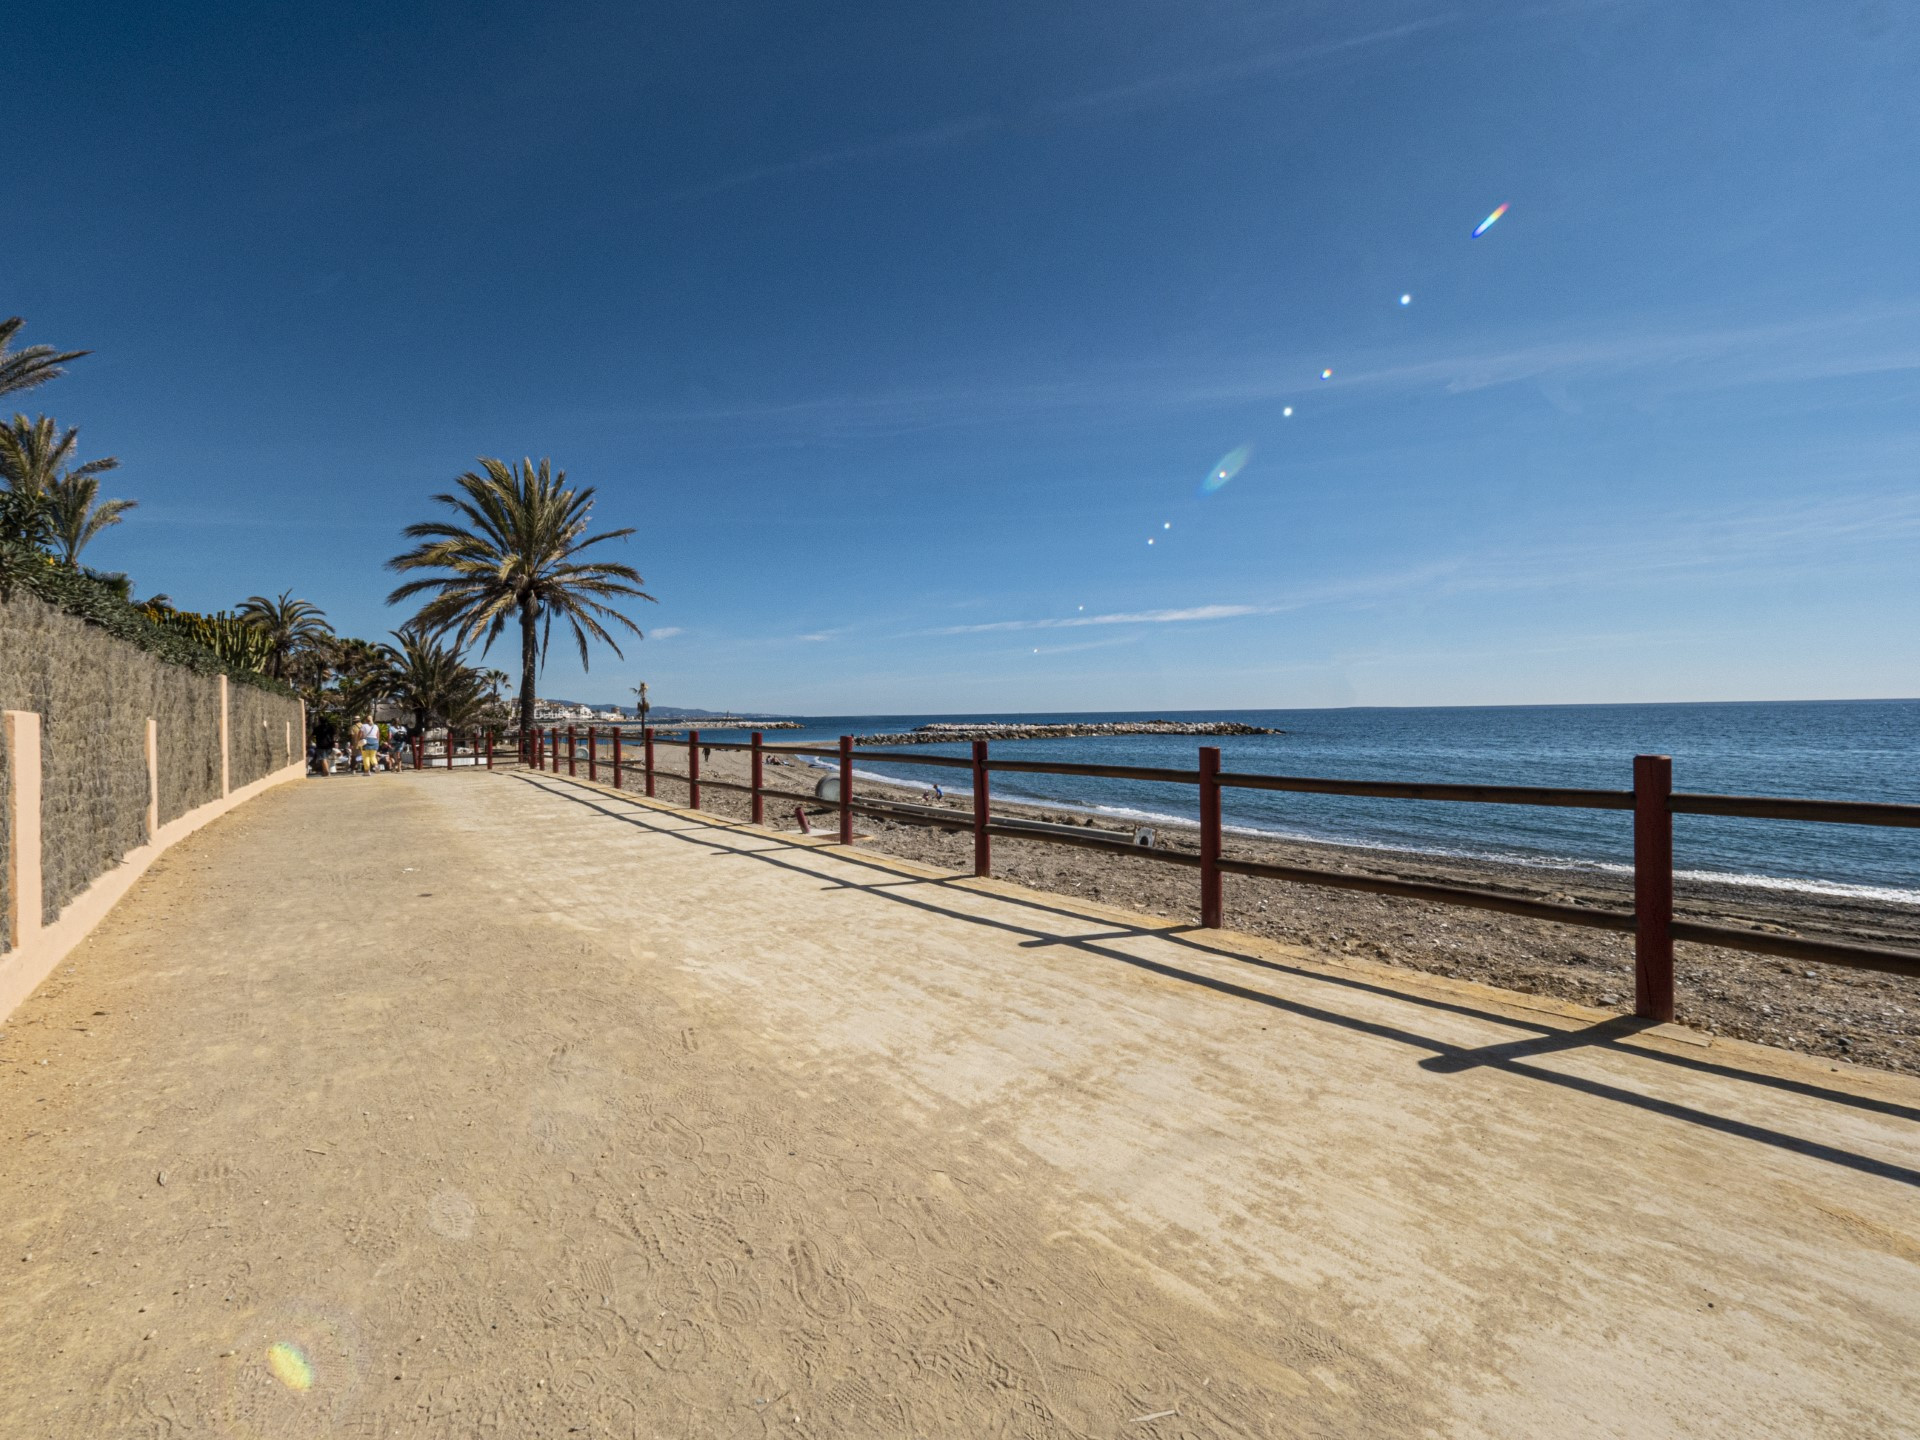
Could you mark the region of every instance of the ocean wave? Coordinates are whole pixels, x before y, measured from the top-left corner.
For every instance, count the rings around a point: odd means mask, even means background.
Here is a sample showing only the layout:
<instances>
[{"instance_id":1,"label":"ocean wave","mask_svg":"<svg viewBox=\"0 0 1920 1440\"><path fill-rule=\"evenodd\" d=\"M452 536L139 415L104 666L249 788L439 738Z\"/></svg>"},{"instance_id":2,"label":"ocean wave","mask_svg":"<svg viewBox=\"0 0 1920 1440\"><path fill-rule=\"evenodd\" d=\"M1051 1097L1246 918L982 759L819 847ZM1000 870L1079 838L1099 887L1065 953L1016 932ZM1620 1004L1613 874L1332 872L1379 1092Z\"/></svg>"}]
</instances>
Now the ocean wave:
<instances>
[{"instance_id":1,"label":"ocean wave","mask_svg":"<svg viewBox=\"0 0 1920 1440\"><path fill-rule=\"evenodd\" d=\"M1631 877L1632 864L1601 859L1333 836L1320 833L1269 826L1225 824L1222 833L1254 839L1332 846L1346 849L1517 866L1522 868ZM1675 871L1676 880L1920 908L1920 889L1732 871L1690 869ZM1007 803L1189 831L1199 829L1197 817L1128 806L1065 801L996 788L993 799ZM935 783L856 769L854 778L932 793ZM940 783L943 794L970 797L971 787ZM799 757L819 769L837 772L837 765L810 757Z\"/></svg>"}]
</instances>

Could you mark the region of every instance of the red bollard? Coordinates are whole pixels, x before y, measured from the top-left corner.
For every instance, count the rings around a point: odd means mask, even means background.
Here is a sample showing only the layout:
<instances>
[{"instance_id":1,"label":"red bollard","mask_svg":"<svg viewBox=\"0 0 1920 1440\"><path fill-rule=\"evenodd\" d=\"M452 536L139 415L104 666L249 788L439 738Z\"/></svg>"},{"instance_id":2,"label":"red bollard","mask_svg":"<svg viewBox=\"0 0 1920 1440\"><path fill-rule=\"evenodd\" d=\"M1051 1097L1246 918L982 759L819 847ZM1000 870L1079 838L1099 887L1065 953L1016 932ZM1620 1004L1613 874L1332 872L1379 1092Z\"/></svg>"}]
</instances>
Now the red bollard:
<instances>
[{"instance_id":1,"label":"red bollard","mask_svg":"<svg viewBox=\"0 0 1920 1440\"><path fill-rule=\"evenodd\" d=\"M571 723L567 728L568 760L568 772L570 777L577 776L577 738L575 728Z\"/></svg>"},{"instance_id":2,"label":"red bollard","mask_svg":"<svg viewBox=\"0 0 1920 1440\"><path fill-rule=\"evenodd\" d=\"M612 784L615 789L622 788L622 732L616 725L612 733Z\"/></svg>"},{"instance_id":3,"label":"red bollard","mask_svg":"<svg viewBox=\"0 0 1920 1440\"><path fill-rule=\"evenodd\" d=\"M1222 880L1219 865L1221 850L1221 796L1218 778L1220 767L1220 750L1216 747L1199 747L1199 762L1201 922L1202 928L1221 928L1223 921Z\"/></svg>"},{"instance_id":4,"label":"red bollard","mask_svg":"<svg viewBox=\"0 0 1920 1440\"><path fill-rule=\"evenodd\" d=\"M589 726L587 732L588 764L590 782L597 781L597 755L598 735L596 727Z\"/></svg>"},{"instance_id":5,"label":"red bollard","mask_svg":"<svg viewBox=\"0 0 1920 1440\"><path fill-rule=\"evenodd\" d=\"M852 736L842 735L839 743L840 763L839 827L838 844L851 845L853 836L853 812L851 808L852 790Z\"/></svg>"},{"instance_id":6,"label":"red bollard","mask_svg":"<svg viewBox=\"0 0 1920 1440\"><path fill-rule=\"evenodd\" d=\"M556 725L549 730L552 754L551 765L551 771L556 775L559 771L561 758L560 735L559 729Z\"/></svg>"},{"instance_id":7,"label":"red bollard","mask_svg":"<svg viewBox=\"0 0 1920 1440\"><path fill-rule=\"evenodd\" d=\"M1674 883L1671 797L1673 764L1668 756L1642 755L1634 757L1634 841L1636 1016L1669 1023L1675 1016L1672 927Z\"/></svg>"},{"instance_id":8,"label":"red bollard","mask_svg":"<svg viewBox=\"0 0 1920 1440\"><path fill-rule=\"evenodd\" d=\"M696 811L700 809L700 801L699 768L700 760L698 748L699 735L697 730L688 729L687 736L690 800L690 807Z\"/></svg>"},{"instance_id":9,"label":"red bollard","mask_svg":"<svg viewBox=\"0 0 1920 1440\"><path fill-rule=\"evenodd\" d=\"M973 741L974 841L975 876L986 877L991 876L991 837L987 828L990 823L990 802L988 760L988 742L982 739Z\"/></svg>"},{"instance_id":10,"label":"red bollard","mask_svg":"<svg viewBox=\"0 0 1920 1440\"><path fill-rule=\"evenodd\" d=\"M761 731L752 731L751 736L751 820L754 825L764 824L763 765L763 736Z\"/></svg>"},{"instance_id":11,"label":"red bollard","mask_svg":"<svg viewBox=\"0 0 1920 1440\"><path fill-rule=\"evenodd\" d=\"M456 733L450 724L446 732L446 766L451 771L454 767L454 758L457 746Z\"/></svg>"},{"instance_id":12,"label":"red bollard","mask_svg":"<svg viewBox=\"0 0 1920 1440\"><path fill-rule=\"evenodd\" d=\"M654 735L650 727L643 727L644 767L644 785L645 795L650 798L655 796L656 790L654 743Z\"/></svg>"},{"instance_id":13,"label":"red bollard","mask_svg":"<svg viewBox=\"0 0 1920 1440\"><path fill-rule=\"evenodd\" d=\"M494 731L489 727L484 733L485 737L486 759L486 767L490 772L494 767Z\"/></svg>"}]
</instances>

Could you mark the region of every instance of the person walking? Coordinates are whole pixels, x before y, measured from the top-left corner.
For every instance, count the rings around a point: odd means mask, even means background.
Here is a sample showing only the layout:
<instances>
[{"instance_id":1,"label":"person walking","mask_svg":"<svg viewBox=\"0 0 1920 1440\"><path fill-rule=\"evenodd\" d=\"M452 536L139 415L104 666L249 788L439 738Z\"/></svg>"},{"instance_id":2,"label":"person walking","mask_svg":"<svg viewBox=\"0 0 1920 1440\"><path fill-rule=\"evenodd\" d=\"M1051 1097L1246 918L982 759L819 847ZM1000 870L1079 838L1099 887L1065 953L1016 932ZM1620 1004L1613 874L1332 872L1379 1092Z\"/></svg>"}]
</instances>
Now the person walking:
<instances>
[{"instance_id":1,"label":"person walking","mask_svg":"<svg viewBox=\"0 0 1920 1440\"><path fill-rule=\"evenodd\" d=\"M313 746L314 768L317 774L325 777L331 773L332 758L336 740L336 728L331 718L323 714L316 721L313 732L314 736Z\"/></svg>"},{"instance_id":2,"label":"person walking","mask_svg":"<svg viewBox=\"0 0 1920 1440\"><path fill-rule=\"evenodd\" d=\"M358 737L360 751L361 773L370 776L375 773L379 740L379 735L377 727L369 716L360 724Z\"/></svg>"}]
</instances>

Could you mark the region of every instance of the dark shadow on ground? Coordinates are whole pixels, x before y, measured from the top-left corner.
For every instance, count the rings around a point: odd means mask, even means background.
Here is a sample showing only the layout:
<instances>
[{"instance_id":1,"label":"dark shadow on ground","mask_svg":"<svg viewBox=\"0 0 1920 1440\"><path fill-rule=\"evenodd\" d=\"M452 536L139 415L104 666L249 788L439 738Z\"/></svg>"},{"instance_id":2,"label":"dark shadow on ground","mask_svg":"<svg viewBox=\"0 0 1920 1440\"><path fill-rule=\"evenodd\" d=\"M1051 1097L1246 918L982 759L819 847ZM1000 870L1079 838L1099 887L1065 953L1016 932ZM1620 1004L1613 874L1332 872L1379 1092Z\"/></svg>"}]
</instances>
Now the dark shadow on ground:
<instances>
[{"instance_id":1,"label":"dark shadow on ground","mask_svg":"<svg viewBox=\"0 0 1920 1440\"><path fill-rule=\"evenodd\" d=\"M782 836L728 818L652 809L636 795L633 810L617 812L606 803L627 799L548 775L520 777L551 794L621 823L828 882L831 887L861 891L932 914L1021 937L1025 946L1061 946L1370 1037L1429 1052L1421 1067L1443 1074L1491 1068L1919 1188L1919 1170L1607 1083L1528 1064L1535 1057L1587 1048L1613 1049L1646 1060L1789 1092L1815 1100L1920 1121L1920 1109L1738 1067L1626 1044L1648 1024L1627 1016L1572 1029L1368 982L1364 979L1295 966L1195 940L1188 925L1113 927L1112 916L1089 916L1066 905L967 887L969 896L1109 928L1105 934L1071 936L945 906L905 888L947 889L972 877L901 877L892 866L839 848ZM1285 998L1114 948L1101 941L1155 939L1223 960L1535 1033L1529 1037L1487 1047L1465 1048L1412 1030ZM883 872L887 882L847 882L795 861L798 854L832 848L825 861Z\"/></svg>"}]
</instances>

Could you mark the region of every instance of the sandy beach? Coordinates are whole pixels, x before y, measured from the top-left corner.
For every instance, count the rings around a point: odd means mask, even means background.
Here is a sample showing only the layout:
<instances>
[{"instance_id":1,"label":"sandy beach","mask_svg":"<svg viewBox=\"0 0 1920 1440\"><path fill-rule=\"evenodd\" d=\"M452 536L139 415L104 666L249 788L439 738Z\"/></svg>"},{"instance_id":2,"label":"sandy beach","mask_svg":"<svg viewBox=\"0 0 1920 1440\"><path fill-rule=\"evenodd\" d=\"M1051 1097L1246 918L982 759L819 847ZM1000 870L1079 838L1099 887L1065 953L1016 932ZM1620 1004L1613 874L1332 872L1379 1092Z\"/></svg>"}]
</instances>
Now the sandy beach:
<instances>
[{"instance_id":1,"label":"sandy beach","mask_svg":"<svg viewBox=\"0 0 1920 1440\"><path fill-rule=\"evenodd\" d=\"M1244 877L1227 877L1226 925L1335 956L1355 956L1629 1013L1633 989L1631 936L1474 910ZM1702 1031L1909 1073L1920 1073L1920 1013L1909 980L1682 943L1675 948L1679 1020ZM1495 890L1603 909L1631 909L1628 877L1229 835L1227 853L1245 858ZM1050 843L994 838L995 874L1030 886L1197 924L1197 883L1192 869ZM1680 880L1676 913L1714 923L1920 949L1920 911L1862 899ZM861 815L855 824L861 846L957 871L971 869L971 835ZM768 787L809 795L825 773L800 759L769 757ZM1097 823L1083 813L995 801L995 812L1132 834L1131 827ZM703 778L745 784L750 761L744 752L714 750L703 764ZM751 812L746 794L708 786L702 809L744 820ZM684 754L663 746L658 794L685 804L685 783L663 777L684 764ZM861 780L856 793L873 798L932 803L922 790ZM1156 843L1163 848L1197 850L1196 832L1156 826ZM767 802L767 822L776 829L797 830L793 801ZM944 804L958 815L971 815L970 799L949 797ZM625 777L628 788L639 788L637 767Z\"/></svg>"}]
</instances>

